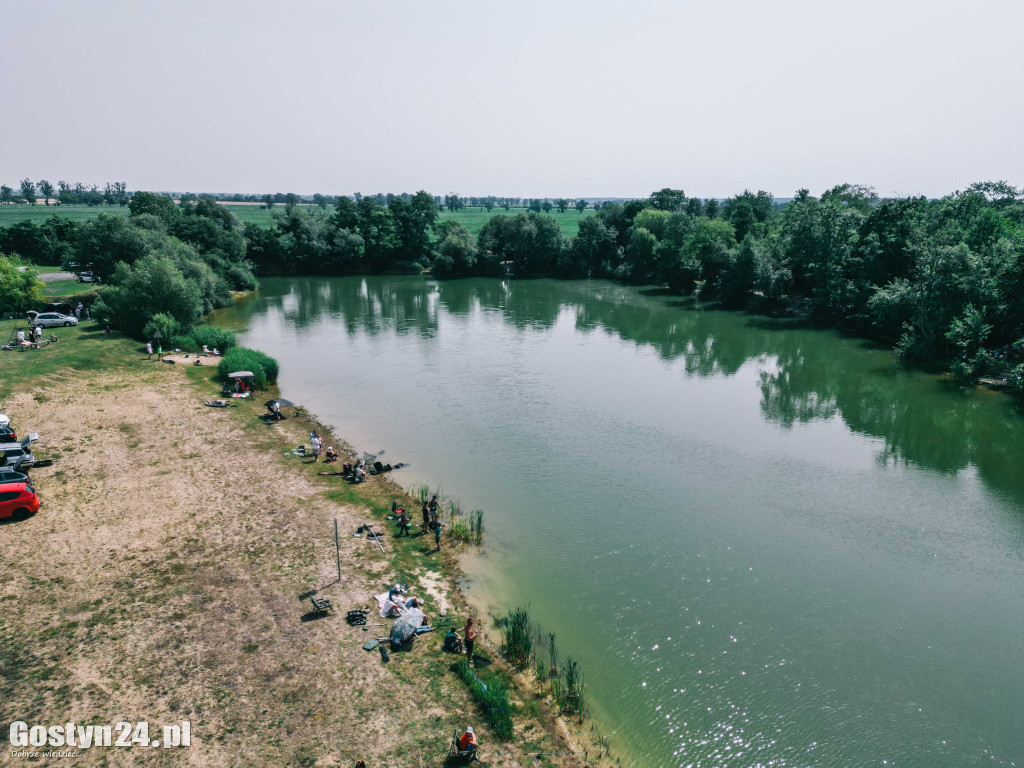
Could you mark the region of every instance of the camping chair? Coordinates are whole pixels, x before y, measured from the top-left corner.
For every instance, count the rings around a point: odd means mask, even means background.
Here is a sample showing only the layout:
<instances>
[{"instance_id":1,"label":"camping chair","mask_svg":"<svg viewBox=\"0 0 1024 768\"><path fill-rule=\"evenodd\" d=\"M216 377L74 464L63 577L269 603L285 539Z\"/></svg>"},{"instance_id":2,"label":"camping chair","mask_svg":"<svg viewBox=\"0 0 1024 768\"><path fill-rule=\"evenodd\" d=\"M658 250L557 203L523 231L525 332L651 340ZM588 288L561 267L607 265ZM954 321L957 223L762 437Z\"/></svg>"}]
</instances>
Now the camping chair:
<instances>
[{"instance_id":1,"label":"camping chair","mask_svg":"<svg viewBox=\"0 0 1024 768\"><path fill-rule=\"evenodd\" d=\"M452 740L449 746L449 750L446 756L446 760L453 758L459 760L466 762L480 761L478 754L478 750L474 749L464 751L460 751L459 746L460 737L457 728L453 734Z\"/></svg>"}]
</instances>

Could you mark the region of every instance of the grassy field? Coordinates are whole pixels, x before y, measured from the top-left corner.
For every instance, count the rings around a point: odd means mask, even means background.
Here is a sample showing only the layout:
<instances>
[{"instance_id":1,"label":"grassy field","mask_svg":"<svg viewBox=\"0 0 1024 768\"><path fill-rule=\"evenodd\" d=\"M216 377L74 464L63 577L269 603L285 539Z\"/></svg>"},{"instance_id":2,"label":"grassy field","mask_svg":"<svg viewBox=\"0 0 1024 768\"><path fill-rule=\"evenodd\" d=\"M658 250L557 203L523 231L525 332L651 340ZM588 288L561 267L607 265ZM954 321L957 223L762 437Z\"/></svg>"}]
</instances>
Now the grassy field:
<instances>
[{"instance_id":1,"label":"grassy field","mask_svg":"<svg viewBox=\"0 0 1024 768\"><path fill-rule=\"evenodd\" d=\"M2 205L0 209L0 228L25 220L40 222L52 215L57 215L77 221L87 221L102 213L113 215L128 215L128 207L119 207L72 205L56 206ZM482 208L467 208L457 212L441 211L439 221L454 220L462 224L476 236L491 216L506 213L503 209L496 208L491 213ZM224 204L241 222L269 226L273 225L273 212L283 210L283 206L277 205L269 210L260 205ZM554 212L545 215L555 219L566 237L576 236L580 219L593 214L593 209L588 209L582 214L571 208L565 214ZM329 215L332 208L322 209L309 205L309 210ZM513 208L509 214L523 213L525 209Z\"/></svg>"},{"instance_id":2,"label":"grassy field","mask_svg":"<svg viewBox=\"0 0 1024 768\"><path fill-rule=\"evenodd\" d=\"M486 223L493 215L506 214L506 210L496 208L491 213L482 208L467 208L457 212L442 211L439 221L454 220L464 225L472 234L477 235ZM549 214L540 215L553 217L558 223L564 236L571 237L577 234L579 226L579 221L583 218L594 214L593 209L588 209L582 214L574 209L570 209L563 214L553 211ZM507 214L512 215L525 212L523 208L513 208Z\"/></svg>"},{"instance_id":3,"label":"grassy field","mask_svg":"<svg viewBox=\"0 0 1024 768\"><path fill-rule=\"evenodd\" d=\"M39 204L34 206L28 205L0 205L0 226L6 227L24 220L29 220L35 223L40 223L47 218L54 215L80 222L91 220L101 213L119 216L126 216L130 213L127 207L114 206L56 205L47 206Z\"/></svg>"}]
</instances>

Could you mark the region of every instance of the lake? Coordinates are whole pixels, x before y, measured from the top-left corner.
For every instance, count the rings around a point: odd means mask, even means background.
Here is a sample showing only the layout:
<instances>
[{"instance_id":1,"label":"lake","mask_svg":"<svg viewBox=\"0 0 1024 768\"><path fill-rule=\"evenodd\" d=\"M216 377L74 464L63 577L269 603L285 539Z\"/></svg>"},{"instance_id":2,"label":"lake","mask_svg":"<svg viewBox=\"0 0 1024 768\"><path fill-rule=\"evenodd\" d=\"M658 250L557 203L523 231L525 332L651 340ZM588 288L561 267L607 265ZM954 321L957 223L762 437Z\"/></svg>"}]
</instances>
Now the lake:
<instances>
[{"instance_id":1,"label":"lake","mask_svg":"<svg viewBox=\"0 0 1024 768\"><path fill-rule=\"evenodd\" d=\"M258 295L218 314L217 321L281 362L282 396L305 405L360 450L387 449L386 459L412 463L395 476L408 486L425 481L470 508L485 509L485 547L466 563L472 600L502 610L528 602L533 616L583 668L593 718L623 763L639 766L1021 766L1024 758L1024 413L1005 395L957 388L936 375L903 369L891 352L867 342L762 317L703 309L676 297L602 281L433 281L418 277L264 279Z\"/></svg>"}]
</instances>

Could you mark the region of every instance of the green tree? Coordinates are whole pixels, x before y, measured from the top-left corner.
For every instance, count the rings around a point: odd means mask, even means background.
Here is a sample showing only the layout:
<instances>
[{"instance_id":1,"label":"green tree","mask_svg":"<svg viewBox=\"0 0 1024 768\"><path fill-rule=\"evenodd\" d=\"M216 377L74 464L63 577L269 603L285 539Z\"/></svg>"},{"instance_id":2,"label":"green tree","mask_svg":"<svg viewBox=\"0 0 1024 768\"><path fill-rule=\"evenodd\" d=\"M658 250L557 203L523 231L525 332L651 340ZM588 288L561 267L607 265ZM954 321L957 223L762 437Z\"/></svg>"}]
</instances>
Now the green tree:
<instances>
[{"instance_id":1,"label":"green tree","mask_svg":"<svg viewBox=\"0 0 1024 768\"><path fill-rule=\"evenodd\" d=\"M55 190L52 184L46 180L41 180L38 184L39 192L43 197L46 206L50 205L50 200L54 195Z\"/></svg>"},{"instance_id":2,"label":"green tree","mask_svg":"<svg viewBox=\"0 0 1024 768\"><path fill-rule=\"evenodd\" d=\"M436 248L437 254L433 263L432 274L437 277L457 277L472 274L476 268L477 258L477 250L471 234L463 225L454 221L447 221L438 226L439 241Z\"/></svg>"},{"instance_id":3,"label":"green tree","mask_svg":"<svg viewBox=\"0 0 1024 768\"><path fill-rule=\"evenodd\" d=\"M554 206L553 206L552 202L548 200L544 200L541 204L542 210L543 208L544 213L550 213Z\"/></svg>"},{"instance_id":4,"label":"green tree","mask_svg":"<svg viewBox=\"0 0 1024 768\"><path fill-rule=\"evenodd\" d=\"M478 237L478 246L481 252L490 252L496 262L510 261L514 264L517 276L530 277L555 275L567 244L555 219L530 212L513 216L499 215L493 216L482 228Z\"/></svg>"},{"instance_id":5,"label":"green tree","mask_svg":"<svg viewBox=\"0 0 1024 768\"><path fill-rule=\"evenodd\" d=\"M42 302L43 283L38 279L37 272L33 269L18 269L24 266L19 258L0 253L0 312L23 312Z\"/></svg>"},{"instance_id":6,"label":"green tree","mask_svg":"<svg viewBox=\"0 0 1024 768\"><path fill-rule=\"evenodd\" d=\"M752 235L748 234L741 243L728 269L721 274L718 297L723 305L733 308L742 308L747 305L756 280L758 264L763 258L759 252L758 244Z\"/></svg>"},{"instance_id":7,"label":"green tree","mask_svg":"<svg viewBox=\"0 0 1024 768\"><path fill-rule=\"evenodd\" d=\"M560 213L564 214L567 210L570 204L568 199L564 198L560 198L555 201L555 205Z\"/></svg>"},{"instance_id":8,"label":"green tree","mask_svg":"<svg viewBox=\"0 0 1024 768\"><path fill-rule=\"evenodd\" d=\"M679 189L664 188L651 194L649 198L650 202L652 208L662 211L671 212L682 210L687 200L684 190Z\"/></svg>"},{"instance_id":9,"label":"green tree","mask_svg":"<svg viewBox=\"0 0 1024 768\"><path fill-rule=\"evenodd\" d=\"M625 262L629 270L629 275L635 282L645 282L651 279L656 264L655 257L655 252L658 246L658 241L655 235L641 226L634 226L631 231L630 240L625 250Z\"/></svg>"},{"instance_id":10,"label":"green tree","mask_svg":"<svg viewBox=\"0 0 1024 768\"><path fill-rule=\"evenodd\" d=\"M581 215L587 206L587 201L581 198L576 201L574 205L577 210Z\"/></svg>"},{"instance_id":11,"label":"green tree","mask_svg":"<svg viewBox=\"0 0 1024 768\"><path fill-rule=\"evenodd\" d=\"M36 194L36 186L30 179L26 178L20 182L21 195L25 200L26 202L35 205L37 201Z\"/></svg>"},{"instance_id":12,"label":"green tree","mask_svg":"<svg viewBox=\"0 0 1024 768\"><path fill-rule=\"evenodd\" d=\"M5 204L12 204L14 196L13 190L10 186L4 185L0 185L0 203Z\"/></svg>"},{"instance_id":13,"label":"green tree","mask_svg":"<svg viewBox=\"0 0 1024 768\"><path fill-rule=\"evenodd\" d=\"M116 265L120 262L130 265L149 253L149 246L142 231L122 216L100 214L94 219L82 225L72 256L73 266L69 262L63 266L79 274L89 271L106 283L113 275Z\"/></svg>"},{"instance_id":14,"label":"green tree","mask_svg":"<svg viewBox=\"0 0 1024 768\"><path fill-rule=\"evenodd\" d=\"M665 231L672 214L668 211L663 209L646 208L637 213L634 219L634 226L643 228L649 231L659 240L664 237Z\"/></svg>"},{"instance_id":15,"label":"green tree","mask_svg":"<svg viewBox=\"0 0 1024 768\"><path fill-rule=\"evenodd\" d=\"M156 216L167 225L172 225L179 219L181 212L172 199L164 195L148 192L136 192L128 205L131 215L138 216L145 214L150 214Z\"/></svg>"},{"instance_id":16,"label":"green tree","mask_svg":"<svg viewBox=\"0 0 1024 768\"><path fill-rule=\"evenodd\" d=\"M615 230L611 228L598 216L591 216L580 220L578 233L572 244L574 255L574 265L579 275L590 277L610 272L619 264L618 249Z\"/></svg>"},{"instance_id":17,"label":"green tree","mask_svg":"<svg viewBox=\"0 0 1024 768\"><path fill-rule=\"evenodd\" d=\"M954 376L961 381L970 382L975 380L989 362L989 357L985 349L985 344L994 326L985 322L984 314L969 303L960 315L953 319L945 336L954 347L956 356L951 367Z\"/></svg>"},{"instance_id":18,"label":"green tree","mask_svg":"<svg viewBox=\"0 0 1024 768\"><path fill-rule=\"evenodd\" d=\"M187 333L203 316L203 303L199 287L185 277L171 258L148 255L141 258L133 265L119 263L114 271L110 286L102 288L93 312L102 322L106 322L137 338L141 338L149 319L158 314L169 315L177 322L182 332Z\"/></svg>"}]
</instances>

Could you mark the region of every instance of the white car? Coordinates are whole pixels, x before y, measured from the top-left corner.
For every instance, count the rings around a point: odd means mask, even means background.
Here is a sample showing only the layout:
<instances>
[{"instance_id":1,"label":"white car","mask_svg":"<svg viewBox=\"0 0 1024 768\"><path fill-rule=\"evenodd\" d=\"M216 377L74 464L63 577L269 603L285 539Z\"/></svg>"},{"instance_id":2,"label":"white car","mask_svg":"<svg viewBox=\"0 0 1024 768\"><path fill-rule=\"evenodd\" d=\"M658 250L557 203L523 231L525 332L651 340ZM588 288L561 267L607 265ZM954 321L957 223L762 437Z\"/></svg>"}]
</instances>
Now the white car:
<instances>
[{"instance_id":1,"label":"white car","mask_svg":"<svg viewBox=\"0 0 1024 768\"><path fill-rule=\"evenodd\" d=\"M68 327L78 324L79 320L76 317L53 312L47 312L36 315L31 321L33 326L46 328L63 326Z\"/></svg>"}]
</instances>

